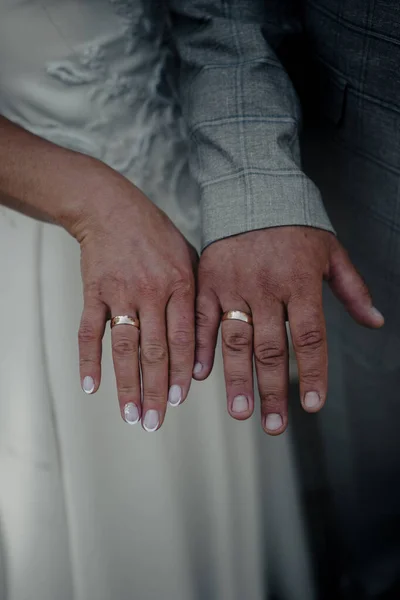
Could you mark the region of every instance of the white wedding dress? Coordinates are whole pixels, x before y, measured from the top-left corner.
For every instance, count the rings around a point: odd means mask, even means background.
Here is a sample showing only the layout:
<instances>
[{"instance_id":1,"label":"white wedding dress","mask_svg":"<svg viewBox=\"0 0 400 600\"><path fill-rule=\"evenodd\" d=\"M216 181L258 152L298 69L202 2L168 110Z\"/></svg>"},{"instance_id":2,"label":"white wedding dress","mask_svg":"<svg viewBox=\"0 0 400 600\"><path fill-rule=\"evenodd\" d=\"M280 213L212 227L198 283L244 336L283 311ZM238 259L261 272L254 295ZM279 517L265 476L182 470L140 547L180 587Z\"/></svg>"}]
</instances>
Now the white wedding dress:
<instances>
[{"instance_id":1,"label":"white wedding dress","mask_svg":"<svg viewBox=\"0 0 400 600\"><path fill-rule=\"evenodd\" d=\"M0 600L261 600L268 597L268 582L273 580L283 600L311 600L313 596L288 436L273 440L261 432L258 415L244 424L233 421L226 412L224 386L220 359L207 383L195 384L184 406L169 410L163 428L154 436L122 422L117 405L108 331L104 341L104 374L100 391L90 398L80 392L76 336L82 304L78 245L64 231L0 208L0 302L1 324L0 351ZM165 210L192 243L199 245L199 213L197 191L187 171L187 143L173 88L174 58L162 41L163 21L160 3L147 1L97 0L0 0L0 113L29 130L56 143L95 156L125 174Z\"/></svg>"}]
</instances>

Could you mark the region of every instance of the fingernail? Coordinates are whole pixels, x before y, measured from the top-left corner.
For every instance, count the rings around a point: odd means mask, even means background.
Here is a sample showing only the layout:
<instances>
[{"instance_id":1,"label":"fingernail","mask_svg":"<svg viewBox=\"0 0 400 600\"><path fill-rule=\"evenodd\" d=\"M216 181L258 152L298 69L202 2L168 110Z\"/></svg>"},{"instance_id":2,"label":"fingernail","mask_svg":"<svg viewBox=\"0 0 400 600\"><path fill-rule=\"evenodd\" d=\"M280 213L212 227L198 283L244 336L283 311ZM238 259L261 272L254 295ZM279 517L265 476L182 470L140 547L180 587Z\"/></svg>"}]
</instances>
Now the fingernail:
<instances>
[{"instance_id":1,"label":"fingernail","mask_svg":"<svg viewBox=\"0 0 400 600\"><path fill-rule=\"evenodd\" d=\"M378 321L382 324L384 323L384 317L380 311L375 307L372 307L370 311L372 317Z\"/></svg>"},{"instance_id":2,"label":"fingernail","mask_svg":"<svg viewBox=\"0 0 400 600\"><path fill-rule=\"evenodd\" d=\"M159 416L158 411L154 410L155 409L151 409L146 412L143 423L144 429L148 432L153 432L157 430L159 423Z\"/></svg>"},{"instance_id":3,"label":"fingernail","mask_svg":"<svg viewBox=\"0 0 400 600\"><path fill-rule=\"evenodd\" d=\"M83 391L87 394L89 394L93 393L95 385L94 382L93 378L91 376L87 376L83 379L82 386Z\"/></svg>"},{"instance_id":4,"label":"fingernail","mask_svg":"<svg viewBox=\"0 0 400 600\"><path fill-rule=\"evenodd\" d=\"M308 408L316 408L320 403L320 397L318 393L314 392L307 392L304 399L304 405Z\"/></svg>"},{"instance_id":5,"label":"fingernail","mask_svg":"<svg viewBox=\"0 0 400 600\"><path fill-rule=\"evenodd\" d=\"M193 374L196 375L200 374L203 368L202 364L199 362L197 362L194 367L193 370Z\"/></svg>"},{"instance_id":6,"label":"fingernail","mask_svg":"<svg viewBox=\"0 0 400 600\"><path fill-rule=\"evenodd\" d=\"M170 388L168 396L168 402L170 406L175 407L179 405L181 403L182 399L182 391L180 386L173 384Z\"/></svg>"},{"instance_id":7,"label":"fingernail","mask_svg":"<svg viewBox=\"0 0 400 600\"><path fill-rule=\"evenodd\" d=\"M232 408L232 412L239 413L243 413L248 411L249 407L248 399L243 395L238 395L233 399Z\"/></svg>"},{"instance_id":8,"label":"fingernail","mask_svg":"<svg viewBox=\"0 0 400 600\"><path fill-rule=\"evenodd\" d=\"M266 418L265 423L265 428L270 431L274 431L278 430L282 427L283 423L282 416L279 414L270 413Z\"/></svg>"},{"instance_id":9,"label":"fingernail","mask_svg":"<svg viewBox=\"0 0 400 600\"><path fill-rule=\"evenodd\" d=\"M126 422L131 425L138 423L139 419L139 412L137 406L133 403L127 403L124 407L124 417Z\"/></svg>"}]
</instances>

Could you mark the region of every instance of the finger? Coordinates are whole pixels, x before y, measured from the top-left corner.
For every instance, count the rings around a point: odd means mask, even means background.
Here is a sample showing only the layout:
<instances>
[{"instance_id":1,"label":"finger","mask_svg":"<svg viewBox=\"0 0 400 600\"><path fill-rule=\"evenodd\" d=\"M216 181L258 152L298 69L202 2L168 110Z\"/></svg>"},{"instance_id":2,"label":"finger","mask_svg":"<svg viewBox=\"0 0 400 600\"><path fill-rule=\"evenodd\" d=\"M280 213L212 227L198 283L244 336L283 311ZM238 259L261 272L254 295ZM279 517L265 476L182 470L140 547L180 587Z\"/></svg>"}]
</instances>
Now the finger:
<instances>
[{"instance_id":1,"label":"finger","mask_svg":"<svg viewBox=\"0 0 400 600\"><path fill-rule=\"evenodd\" d=\"M384 323L384 317L373 305L369 291L365 283L351 262L346 251L342 247L338 245L337 249L332 254L328 280L331 288L334 293L343 304L354 320L362 325L373 328L380 328Z\"/></svg>"},{"instance_id":2,"label":"finger","mask_svg":"<svg viewBox=\"0 0 400 600\"><path fill-rule=\"evenodd\" d=\"M85 393L90 394L96 392L100 384L101 376L101 368L102 340L104 333L107 311L105 305L101 302L92 301L85 303L78 334L80 374L82 388Z\"/></svg>"},{"instance_id":3,"label":"finger","mask_svg":"<svg viewBox=\"0 0 400 600\"><path fill-rule=\"evenodd\" d=\"M169 383L168 402L170 406L178 406L186 397L188 393L191 381L194 362L195 336L194 314L195 306L194 288L183 292L175 292L170 299L167 308L167 333L169 356Z\"/></svg>"},{"instance_id":4,"label":"finger","mask_svg":"<svg viewBox=\"0 0 400 600\"><path fill-rule=\"evenodd\" d=\"M149 432L155 432L161 425L165 416L168 392L168 353L165 316L165 307L152 305L140 311L141 319L141 353L140 358L142 370L143 395L142 422L144 429Z\"/></svg>"},{"instance_id":5,"label":"finger","mask_svg":"<svg viewBox=\"0 0 400 600\"><path fill-rule=\"evenodd\" d=\"M292 339L298 365L300 392L303 408L309 412L317 412L324 404L327 392L327 368L328 364L326 332L322 301L322 290L320 286L310 297L298 297L290 301L287 308Z\"/></svg>"},{"instance_id":6,"label":"finger","mask_svg":"<svg viewBox=\"0 0 400 600\"><path fill-rule=\"evenodd\" d=\"M225 320L222 324L222 349L227 396L228 410L232 417L241 420L246 419L252 414L254 407L253 374L252 362L253 350L253 327L247 323L236 320ZM237 302L231 302L224 310L243 310L249 314L249 307L241 308L237 306Z\"/></svg>"},{"instance_id":7,"label":"finger","mask_svg":"<svg viewBox=\"0 0 400 600\"><path fill-rule=\"evenodd\" d=\"M212 291L209 290L204 292L200 291L196 303L196 337L195 362L193 372L193 377L198 380L205 380L211 372L213 366L216 346L221 316L221 308L218 299Z\"/></svg>"},{"instance_id":8,"label":"finger","mask_svg":"<svg viewBox=\"0 0 400 600\"><path fill-rule=\"evenodd\" d=\"M127 423L132 425L139 422L141 414L141 395L140 380L139 357L139 332L138 328L132 325L124 324L118 324L113 327L111 332L113 361L116 380L117 391L120 408L121 416ZM127 315L137 318L136 311L131 308L123 307L112 307L112 316Z\"/></svg>"},{"instance_id":9,"label":"finger","mask_svg":"<svg viewBox=\"0 0 400 600\"><path fill-rule=\"evenodd\" d=\"M254 328L254 352L256 371L261 404L261 412L263 428L268 433L272 435L278 435L286 429L288 420L288 380L289 376L288 365L288 347L285 323L285 311L282 304L275 302L266 309L265 305L261 310L254 310L253 318Z\"/></svg>"}]
</instances>

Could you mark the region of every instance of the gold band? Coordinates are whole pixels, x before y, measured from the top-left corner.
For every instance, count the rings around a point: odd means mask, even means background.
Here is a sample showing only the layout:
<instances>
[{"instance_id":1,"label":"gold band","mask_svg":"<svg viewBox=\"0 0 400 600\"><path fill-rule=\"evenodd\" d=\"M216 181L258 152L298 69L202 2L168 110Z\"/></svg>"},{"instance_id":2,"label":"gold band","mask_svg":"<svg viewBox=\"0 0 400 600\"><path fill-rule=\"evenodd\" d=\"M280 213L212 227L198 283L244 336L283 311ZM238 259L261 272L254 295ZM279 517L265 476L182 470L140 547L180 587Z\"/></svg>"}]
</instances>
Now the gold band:
<instances>
[{"instance_id":1,"label":"gold band","mask_svg":"<svg viewBox=\"0 0 400 600\"><path fill-rule=\"evenodd\" d=\"M222 317L222 321L229 320L237 320L242 321L252 326L253 322L252 316L248 313L238 310L231 310L225 312Z\"/></svg>"},{"instance_id":2,"label":"gold band","mask_svg":"<svg viewBox=\"0 0 400 600\"><path fill-rule=\"evenodd\" d=\"M128 315L125 315L121 316L116 316L111 319L110 325L111 329L117 325L130 325L136 327L139 331L140 329L140 323L138 318L132 317Z\"/></svg>"}]
</instances>

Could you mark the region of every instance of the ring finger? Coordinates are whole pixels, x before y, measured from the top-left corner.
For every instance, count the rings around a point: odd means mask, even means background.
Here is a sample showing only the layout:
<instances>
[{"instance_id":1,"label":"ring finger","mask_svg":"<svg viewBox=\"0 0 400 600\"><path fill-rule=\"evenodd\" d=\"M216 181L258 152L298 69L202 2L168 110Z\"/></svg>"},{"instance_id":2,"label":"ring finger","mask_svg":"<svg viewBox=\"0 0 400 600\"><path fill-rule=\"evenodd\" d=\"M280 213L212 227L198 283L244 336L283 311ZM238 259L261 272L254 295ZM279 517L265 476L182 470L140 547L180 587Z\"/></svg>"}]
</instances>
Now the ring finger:
<instances>
[{"instance_id":1,"label":"ring finger","mask_svg":"<svg viewBox=\"0 0 400 600\"><path fill-rule=\"evenodd\" d=\"M222 348L227 395L228 409L232 417L241 420L248 418L252 414L254 407L253 374L252 362L253 348L252 350L253 338L253 334L252 325L243 321L234 319L228 319L222 321ZM233 308L239 312L242 311L244 315L250 315L249 310L247 306L237 307L233 301L228 304L224 303L223 307L224 311L231 311Z\"/></svg>"},{"instance_id":2,"label":"ring finger","mask_svg":"<svg viewBox=\"0 0 400 600\"><path fill-rule=\"evenodd\" d=\"M112 352L119 404L122 417L129 424L135 424L140 420L141 414L141 396L140 381L139 358L139 330L136 326L129 324L117 324L112 327L111 337L112 339ZM115 309L112 312L113 317L127 315L133 319L137 319L136 311Z\"/></svg>"}]
</instances>

